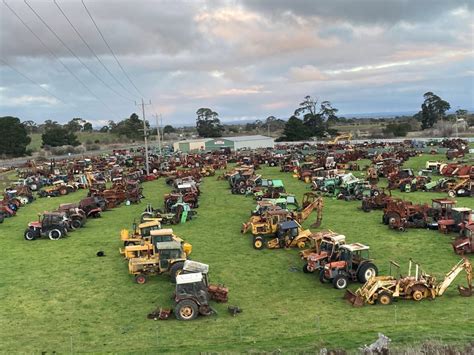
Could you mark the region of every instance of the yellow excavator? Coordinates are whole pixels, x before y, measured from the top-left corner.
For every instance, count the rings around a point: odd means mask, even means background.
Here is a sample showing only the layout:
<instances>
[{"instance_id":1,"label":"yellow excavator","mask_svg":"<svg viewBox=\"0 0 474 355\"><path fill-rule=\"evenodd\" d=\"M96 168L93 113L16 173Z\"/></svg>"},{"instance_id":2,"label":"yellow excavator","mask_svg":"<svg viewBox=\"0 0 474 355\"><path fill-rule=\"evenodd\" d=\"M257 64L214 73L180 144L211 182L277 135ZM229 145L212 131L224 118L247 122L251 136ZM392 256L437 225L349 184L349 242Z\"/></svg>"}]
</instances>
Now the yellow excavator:
<instances>
[{"instance_id":1,"label":"yellow excavator","mask_svg":"<svg viewBox=\"0 0 474 355\"><path fill-rule=\"evenodd\" d=\"M328 141L329 146L330 145L334 145L339 143L340 142L346 142L344 141L350 142L352 139L352 133L348 133L346 134L341 134L337 136L332 140Z\"/></svg>"},{"instance_id":2,"label":"yellow excavator","mask_svg":"<svg viewBox=\"0 0 474 355\"><path fill-rule=\"evenodd\" d=\"M466 272L468 287L458 286L458 289L461 295L467 297L472 296L472 282L473 274L471 262L467 258L463 258L446 274L443 282L437 282L434 276L429 275L424 272L419 265L410 260L408 276L396 278L393 276L375 276L371 278L361 287L354 292L347 290L344 298L355 307L359 307L365 304L377 304L387 305L391 304L394 299L410 299L416 301L420 301L426 298L434 299L443 295L446 290L463 270ZM392 261L390 265L399 269L399 265Z\"/></svg>"}]
</instances>

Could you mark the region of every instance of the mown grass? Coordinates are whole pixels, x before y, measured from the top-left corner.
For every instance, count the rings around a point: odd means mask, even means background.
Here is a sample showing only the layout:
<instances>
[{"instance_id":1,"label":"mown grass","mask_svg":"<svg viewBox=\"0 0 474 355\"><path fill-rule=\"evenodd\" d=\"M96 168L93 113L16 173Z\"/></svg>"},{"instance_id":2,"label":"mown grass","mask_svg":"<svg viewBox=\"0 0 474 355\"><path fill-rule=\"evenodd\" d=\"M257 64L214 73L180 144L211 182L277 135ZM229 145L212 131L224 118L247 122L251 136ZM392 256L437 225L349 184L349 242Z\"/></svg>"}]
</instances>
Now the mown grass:
<instances>
[{"instance_id":1,"label":"mown grass","mask_svg":"<svg viewBox=\"0 0 474 355\"><path fill-rule=\"evenodd\" d=\"M230 194L227 182L212 177L204 179L197 219L185 225L175 226L175 232L193 244L192 258L210 264L211 282L224 284L230 288L229 304L240 306L245 311L233 319L227 312L227 304L216 305L218 315L187 322L146 320L147 313L159 305L170 307L173 287L166 275L153 278L145 285L135 284L118 252L120 228L129 228L148 202L156 206L162 203L162 195L168 190L163 179L144 184L146 199L140 205L126 206L104 213L101 219L89 221L86 227L57 242L46 240L27 242L23 240L22 233L28 221L35 219L37 212L52 208L61 202L80 200L83 191L59 198L38 200L21 210L19 215L0 224L0 247L4 254L0 261L0 330L0 352L170 352L177 353L209 351L315 351L321 347L355 349L376 339L378 332L383 332L399 347L426 339L435 339L450 343L461 344L471 341L474 327L473 299L459 297L455 287L451 287L444 296L431 302L400 301L391 306L368 306L358 309L351 307L342 300L343 293L327 285L321 285L314 274L303 274L296 250L270 250L256 251L251 247L251 235L240 235L240 224L247 219L254 204L253 199ZM397 260L405 267L410 257L421 263L425 270L441 277L459 260L450 247L452 237L425 230L410 230L404 234L392 231L381 223L381 211L363 213L358 209L360 202L347 202L326 198L322 228L333 230L346 235L349 242L357 241L370 245L372 254L382 273L388 272L389 260ZM300 196L310 188L288 174L279 173L278 168L264 168L259 172L266 178L283 178L287 190ZM401 194L408 199L428 202L444 194L420 193ZM459 198L460 204L474 209L473 199ZM94 255L100 250L105 251L107 257L99 258ZM466 283L461 275L455 283ZM304 225L312 223L311 218Z\"/></svg>"}]
</instances>

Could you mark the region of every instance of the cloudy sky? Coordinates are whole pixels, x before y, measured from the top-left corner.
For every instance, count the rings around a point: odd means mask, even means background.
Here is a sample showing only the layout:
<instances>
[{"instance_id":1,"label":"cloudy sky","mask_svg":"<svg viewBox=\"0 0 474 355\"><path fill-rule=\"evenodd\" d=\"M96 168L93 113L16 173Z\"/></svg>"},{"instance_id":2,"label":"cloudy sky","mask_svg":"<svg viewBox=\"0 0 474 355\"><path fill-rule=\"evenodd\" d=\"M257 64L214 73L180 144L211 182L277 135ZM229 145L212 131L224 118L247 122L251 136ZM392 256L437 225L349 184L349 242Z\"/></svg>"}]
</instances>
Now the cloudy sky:
<instances>
[{"instance_id":1,"label":"cloudy sky","mask_svg":"<svg viewBox=\"0 0 474 355\"><path fill-rule=\"evenodd\" d=\"M56 0L59 7L52 1L27 0L32 10L21 0L4 0L16 15L4 4L0 2L0 116L9 115L39 122L48 119L66 122L73 117L82 117L100 126L110 119L119 120L138 110L134 102L143 96L153 104L146 107L148 116L161 113L165 124L194 124L196 109L207 106L218 112L222 121L263 119L270 115L288 118L304 96L310 95L321 100L328 100L344 114L379 112L413 112L418 110L425 92L432 91L451 103L453 108L474 109L474 6L472 1L440 0L261 0L207 1L83 0L124 70L119 65L103 41L80 0ZM76 28L76 33L60 10Z\"/></svg>"}]
</instances>

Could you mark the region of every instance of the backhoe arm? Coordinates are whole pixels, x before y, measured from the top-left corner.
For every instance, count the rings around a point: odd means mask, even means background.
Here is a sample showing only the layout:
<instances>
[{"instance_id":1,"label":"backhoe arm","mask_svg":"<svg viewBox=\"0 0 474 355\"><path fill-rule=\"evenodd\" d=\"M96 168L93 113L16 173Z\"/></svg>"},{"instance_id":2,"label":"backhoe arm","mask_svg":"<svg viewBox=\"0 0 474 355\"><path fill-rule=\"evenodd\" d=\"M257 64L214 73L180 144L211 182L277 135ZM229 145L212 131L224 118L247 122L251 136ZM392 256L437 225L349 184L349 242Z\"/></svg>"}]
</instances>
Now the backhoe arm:
<instances>
[{"instance_id":1,"label":"backhoe arm","mask_svg":"<svg viewBox=\"0 0 474 355\"><path fill-rule=\"evenodd\" d=\"M472 287L472 265L468 259L463 258L446 274L445 279L441 283L437 285L436 291L438 296L442 296L446 290L451 284L461 271L465 271L467 275L468 288L471 289Z\"/></svg>"}]
</instances>

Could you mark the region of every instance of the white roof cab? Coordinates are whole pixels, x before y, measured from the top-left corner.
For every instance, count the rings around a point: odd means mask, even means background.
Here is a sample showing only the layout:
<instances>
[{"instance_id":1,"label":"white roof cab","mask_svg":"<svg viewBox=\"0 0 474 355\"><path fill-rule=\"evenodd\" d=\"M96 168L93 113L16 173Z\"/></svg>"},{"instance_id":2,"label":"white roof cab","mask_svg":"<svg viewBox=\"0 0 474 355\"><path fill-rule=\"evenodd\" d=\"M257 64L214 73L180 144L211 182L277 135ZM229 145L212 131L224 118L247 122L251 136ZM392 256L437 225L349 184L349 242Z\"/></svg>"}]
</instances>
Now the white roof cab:
<instances>
[{"instance_id":1,"label":"white roof cab","mask_svg":"<svg viewBox=\"0 0 474 355\"><path fill-rule=\"evenodd\" d=\"M187 284L191 283L200 282L202 281L203 277L202 273L192 273L188 274L181 274L176 276L176 284L178 285L183 284Z\"/></svg>"}]
</instances>

